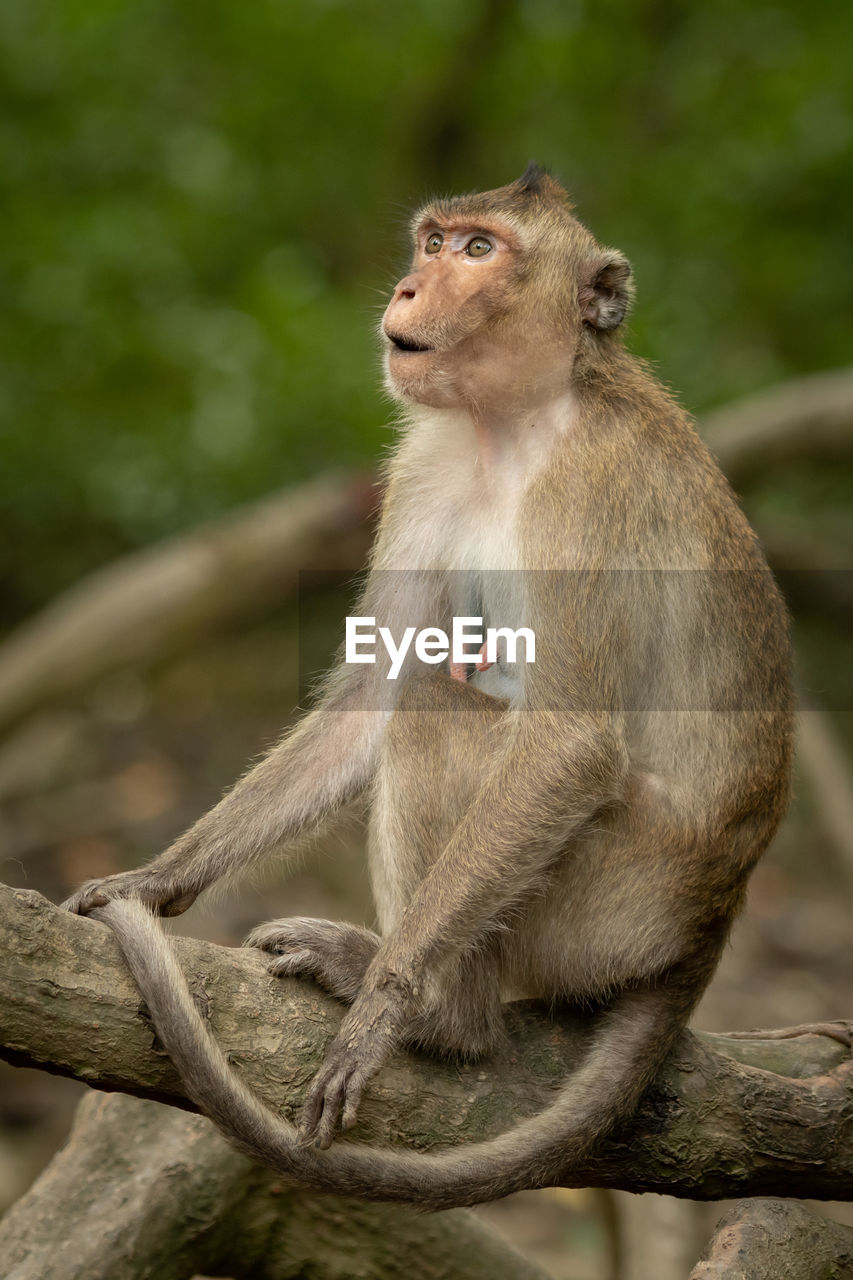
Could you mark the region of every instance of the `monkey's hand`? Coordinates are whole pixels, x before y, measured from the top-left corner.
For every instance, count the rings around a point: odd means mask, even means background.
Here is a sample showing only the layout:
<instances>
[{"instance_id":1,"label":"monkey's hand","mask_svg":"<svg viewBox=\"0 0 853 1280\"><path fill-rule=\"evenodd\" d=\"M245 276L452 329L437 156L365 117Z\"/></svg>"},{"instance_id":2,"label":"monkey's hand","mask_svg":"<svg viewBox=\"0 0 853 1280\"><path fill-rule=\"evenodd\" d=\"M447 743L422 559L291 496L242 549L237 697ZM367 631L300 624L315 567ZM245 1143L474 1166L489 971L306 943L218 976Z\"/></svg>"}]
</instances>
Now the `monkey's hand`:
<instances>
[{"instance_id":1,"label":"monkey's hand","mask_svg":"<svg viewBox=\"0 0 853 1280\"><path fill-rule=\"evenodd\" d=\"M299 1127L299 1142L325 1149L331 1145L340 1117L342 1130L347 1130L355 1124L357 1111L365 1087L402 1040L402 1032L408 1012L409 1000L399 987L389 983L382 986L373 986L359 995L343 1022L337 1036L328 1049L324 1063L312 1082L305 1102Z\"/></svg>"},{"instance_id":2,"label":"monkey's hand","mask_svg":"<svg viewBox=\"0 0 853 1280\"><path fill-rule=\"evenodd\" d=\"M111 899L132 897L143 901L158 914L164 916L175 916L181 914L191 906L198 895L196 891L183 890L149 868L145 867L86 882L62 904L62 908L76 914L86 915L95 908L103 906Z\"/></svg>"}]
</instances>

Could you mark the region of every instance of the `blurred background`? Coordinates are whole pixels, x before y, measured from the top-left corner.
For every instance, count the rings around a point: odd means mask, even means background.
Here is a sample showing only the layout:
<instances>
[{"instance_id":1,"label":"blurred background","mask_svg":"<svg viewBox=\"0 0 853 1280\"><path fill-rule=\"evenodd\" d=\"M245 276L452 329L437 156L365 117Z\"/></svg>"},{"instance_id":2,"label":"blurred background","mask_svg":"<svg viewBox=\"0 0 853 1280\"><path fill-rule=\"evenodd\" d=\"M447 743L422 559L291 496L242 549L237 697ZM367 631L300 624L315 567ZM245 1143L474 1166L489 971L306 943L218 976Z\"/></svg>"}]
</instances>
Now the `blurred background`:
<instances>
[{"instance_id":1,"label":"blurred background","mask_svg":"<svg viewBox=\"0 0 853 1280\"><path fill-rule=\"evenodd\" d=\"M408 260L407 215L426 195L503 185L534 159L551 167L573 193L582 220L633 260L639 294L628 340L704 423L779 571L794 614L806 714L795 810L754 879L748 911L696 1021L711 1030L851 1017L853 870L853 665L850 661L853 378L789 382L846 366L853 358L851 207L853 200L853 7L723 0L714 6L659 0L412 0L405 5L337 0L180 5L152 0L4 0L0 19L0 879L61 898L83 878L135 865L169 842L277 735L340 637L344 603L325 575L346 586L366 555L375 466L393 438L392 411L381 391L374 331L390 287ZM560 1280L684 1276L719 1210L656 1199L558 1192L516 1197L483 1213ZM300 864L298 872L184 917L179 927L229 943L270 914L322 914L371 922L358 822L351 823ZM0 1210L21 1194L65 1135L79 1088L65 1081L0 1066ZM775 415L784 428L744 454L737 436ZM773 400L726 406L780 385Z\"/></svg>"}]
</instances>

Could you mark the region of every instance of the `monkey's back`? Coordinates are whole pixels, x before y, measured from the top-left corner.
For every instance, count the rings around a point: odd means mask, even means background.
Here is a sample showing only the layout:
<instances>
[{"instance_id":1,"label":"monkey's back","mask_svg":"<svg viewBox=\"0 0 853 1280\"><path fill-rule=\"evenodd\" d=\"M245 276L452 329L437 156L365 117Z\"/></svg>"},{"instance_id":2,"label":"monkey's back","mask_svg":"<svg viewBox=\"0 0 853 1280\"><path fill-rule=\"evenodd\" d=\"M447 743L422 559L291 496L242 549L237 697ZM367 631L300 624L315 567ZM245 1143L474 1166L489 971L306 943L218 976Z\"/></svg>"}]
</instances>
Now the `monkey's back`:
<instances>
[{"instance_id":1,"label":"monkey's back","mask_svg":"<svg viewBox=\"0 0 853 1280\"><path fill-rule=\"evenodd\" d=\"M530 903L525 927L508 937L505 949L509 985L540 970L532 985L547 991L555 981L569 994L599 996L684 959L705 938L720 944L742 894L747 874L772 836L787 806L792 748L791 657L787 611L753 533L734 495L688 418L642 367L624 356L621 404L590 389L582 399L579 421L529 493L528 528L548 532L529 535L536 564L550 567L529 574L533 596L537 595L537 666L526 672L528 704L576 715L604 716L624 747L629 762L622 797L599 812L556 869L547 895Z\"/></svg>"}]
</instances>

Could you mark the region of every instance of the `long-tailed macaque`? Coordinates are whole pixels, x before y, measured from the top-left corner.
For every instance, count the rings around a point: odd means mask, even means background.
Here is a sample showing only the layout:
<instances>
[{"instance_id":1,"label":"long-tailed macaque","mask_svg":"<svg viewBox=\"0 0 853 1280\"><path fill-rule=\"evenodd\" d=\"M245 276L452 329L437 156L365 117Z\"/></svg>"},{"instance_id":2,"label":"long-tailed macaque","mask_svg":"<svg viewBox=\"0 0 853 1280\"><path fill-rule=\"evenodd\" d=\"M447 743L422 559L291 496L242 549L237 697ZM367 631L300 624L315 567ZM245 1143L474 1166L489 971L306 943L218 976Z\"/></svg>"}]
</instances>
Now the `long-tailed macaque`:
<instances>
[{"instance_id":1,"label":"long-tailed macaque","mask_svg":"<svg viewBox=\"0 0 853 1280\"><path fill-rule=\"evenodd\" d=\"M716 966L750 870L774 833L787 803L791 749L790 657L786 613L749 524L690 421L643 364L625 352L619 330L631 298L630 264L577 222L564 189L533 165L519 180L498 190L430 203L415 217L412 271L398 284L381 322L387 385L402 407L402 437L390 463L381 524L359 612L398 639L469 615L535 635L535 661L475 660L435 662L436 646L410 646L396 680L386 660L341 662L314 710L209 813L147 867L85 884L65 905L104 918L117 933L158 1030L196 1103L245 1151L313 1188L440 1209L553 1182L635 1107L673 1045ZM307 1095L298 1130L267 1109L236 1079L200 1018L156 916L181 913L213 882L313 829L361 791L370 795L370 861L380 932L324 920L282 919L256 929L248 943L270 953L273 975L310 976L350 1008ZM464 1057L487 1054L501 1034L501 1001L514 994L596 1007L587 1056L546 1110L496 1139L426 1155L335 1143L335 1131L352 1126L363 1090L396 1047L409 1044Z\"/></svg>"}]
</instances>

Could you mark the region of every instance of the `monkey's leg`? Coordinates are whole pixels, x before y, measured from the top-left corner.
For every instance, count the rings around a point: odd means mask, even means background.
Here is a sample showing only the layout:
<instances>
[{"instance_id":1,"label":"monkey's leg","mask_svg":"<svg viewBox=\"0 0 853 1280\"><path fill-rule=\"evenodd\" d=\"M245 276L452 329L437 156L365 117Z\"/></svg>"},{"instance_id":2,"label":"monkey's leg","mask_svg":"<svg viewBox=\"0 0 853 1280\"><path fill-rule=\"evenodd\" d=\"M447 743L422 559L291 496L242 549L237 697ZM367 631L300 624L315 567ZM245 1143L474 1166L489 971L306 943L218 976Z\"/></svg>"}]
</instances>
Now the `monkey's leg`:
<instances>
[{"instance_id":1,"label":"monkey's leg","mask_svg":"<svg viewBox=\"0 0 853 1280\"><path fill-rule=\"evenodd\" d=\"M498 962L492 948L485 948L462 956L445 966L440 981L429 981L421 996L420 1009L406 1030L404 1042L435 1055L474 1060L495 1050L503 1032Z\"/></svg>"},{"instance_id":2,"label":"monkey's leg","mask_svg":"<svg viewBox=\"0 0 853 1280\"><path fill-rule=\"evenodd\" d=\"M414 680L401 699L401 713L392 719L373 818L373 844L387 842L377 862L398 867L393 889L378 884L378 896L385 899L385 923L402 909L412 890L436 858L465 809L494 746L495 731L506 704L441 676ZM277 977L312 977L333 996L350 1005L359 993L366 972L382 941L376 934L350 923L291 917L262 924L249 935L247 943L273 955L268 970ZM481 951L450 963L447 974L428 983L418 1002L418 1015L406 1040L435 1052L473 1057L493 1047L501 1026L497 980L488 973ZM464 741L448 752L451 737L459 738L460 726ZM423 779L432 783L426 794Z\"/></svg>"},{"instance_id":3,"label":"monkey's leg","mask_svg":"<svg viewBox=\"0 0 853 1280\"><path fill-rule=\"evenodd\" d=\"M371 807L369 851L370 870L383 938L392 932L481 788L505 742L507 702L487 695L470 684L437 673L409 680L401 695L397 710L388 722Z\"/></svg>"},{"instance_id":4,"label":"monkey's leg","mask_svg":"<svg viewBox=\"0 0 853 1280\"><path fill-rule=\"evenodd\" d=\"M306 918L291 918L270 921L254 929L244 944L272 954L268 970L275 977L312 977L327 993L350 1005L358 994L367 969L382 941L373 932L348 923ZM494 959L465 957L453 964L441 985L433 984L405 1040L435 1054L473 1059L493 1050L502 1030L499 989L494 973Z\"/></svg>"},{"instance_id":5,"label":"monkey's leg","mask_svg":"<svg viewBox=\"0 0 853 1280\"><path fill-rule=\"evenodd\" d=\"M507 704L438 673L410 681L403 692L398 709L388 726L371 813L370 851L371 873L383 935L393 928L414 892L441 852L459 820L471 802L503 740L502 723ZM502 1029L498 967L494 945L488 942L454 955L424 980L413 1002L411 1023L403 1030L402 1041L436 1054L473 1058L493 1049ZM280 974L314 976L326 990L348 1003L355 1001L382 939L349 925L284 920L254 932L248 941L267 950L286 953L270 969Z\"/></svg>"},{"instance_id":6,"label":"monkey's leg","mask_svg":"<svg viewBox=\"0 0 853 1280\"><path fill-rule=\"evenodd\" d=\"M311 977L330 995L350 1005L358 994L367 969L382 941L374 932L348 923L306 918L288 918L266 922L252 931L244 943L271 954L268 970L275 977ZM441 983L432 985L421 1002L422 1006L406 1038L407 1042L434 1054L474 1059L494 1049L503 1027L498 983L494 976L496 961L479 953L461 958L449 968Z\"/></svg>"},{"instance_id":7,"label":"monkey's leg","mask_svg":"<svg viewBox=\"0 0 853 1280\"><path fill-rule=\"evenodd\" d=\"M377 897L386 896L382 935L391 932L417 888L436 861L479 790L505 740L506 701L485 694L469 683L437 673L409 681L388 727L371 825L371 856L374 881L381 881L385 867L394 867L391 885L377 884ZM448 946L449 958L421 982L412 1023L406 1030L404 1040L435 1054L474 1058L493 1050L502 1030L498 946L494 936L454 955Z\"/></svg>"},{"instance_id":8,"label":"monkey's leg","mask_svg":"<svg viewBox=\"0 0 853 1280\"><path fill-rule=\"evenodd\" d=\"M268 967L270 973L277 977L312 977L328 993L347 1004L352 1003L359 991L366 971L380 944L380 938L373 932L345 922L296 917L271 921L254 928L243 945L256 947L273 955Z\"/></svg>"},{"instance_id":9,"label":"monkey's leg","mask_svg":"<svg viewBox=\"0 0 853 1280\"><path fill-rule=\"evenodd\" d=\"M388 725L375 793L375 808L380 810L373 868L382 923L383 941L307 1095L299 1131L301 1140L325 1148L332 1143L339 1116L344 1130L354 1125L361 1094L394 1049L409 1038L433 974L442 975L449 958L474 952L490 939L500 940L500 925L518 905L539 893L569 836L583 827L606 799L623 795L628 756L622 739L601 717L561 718L549 709L521 720L506 713L506 706L446 676L411 682L417 705L404 696ZM410 793L409 811L394 799Z\"/></svg>"}]
</instances>

